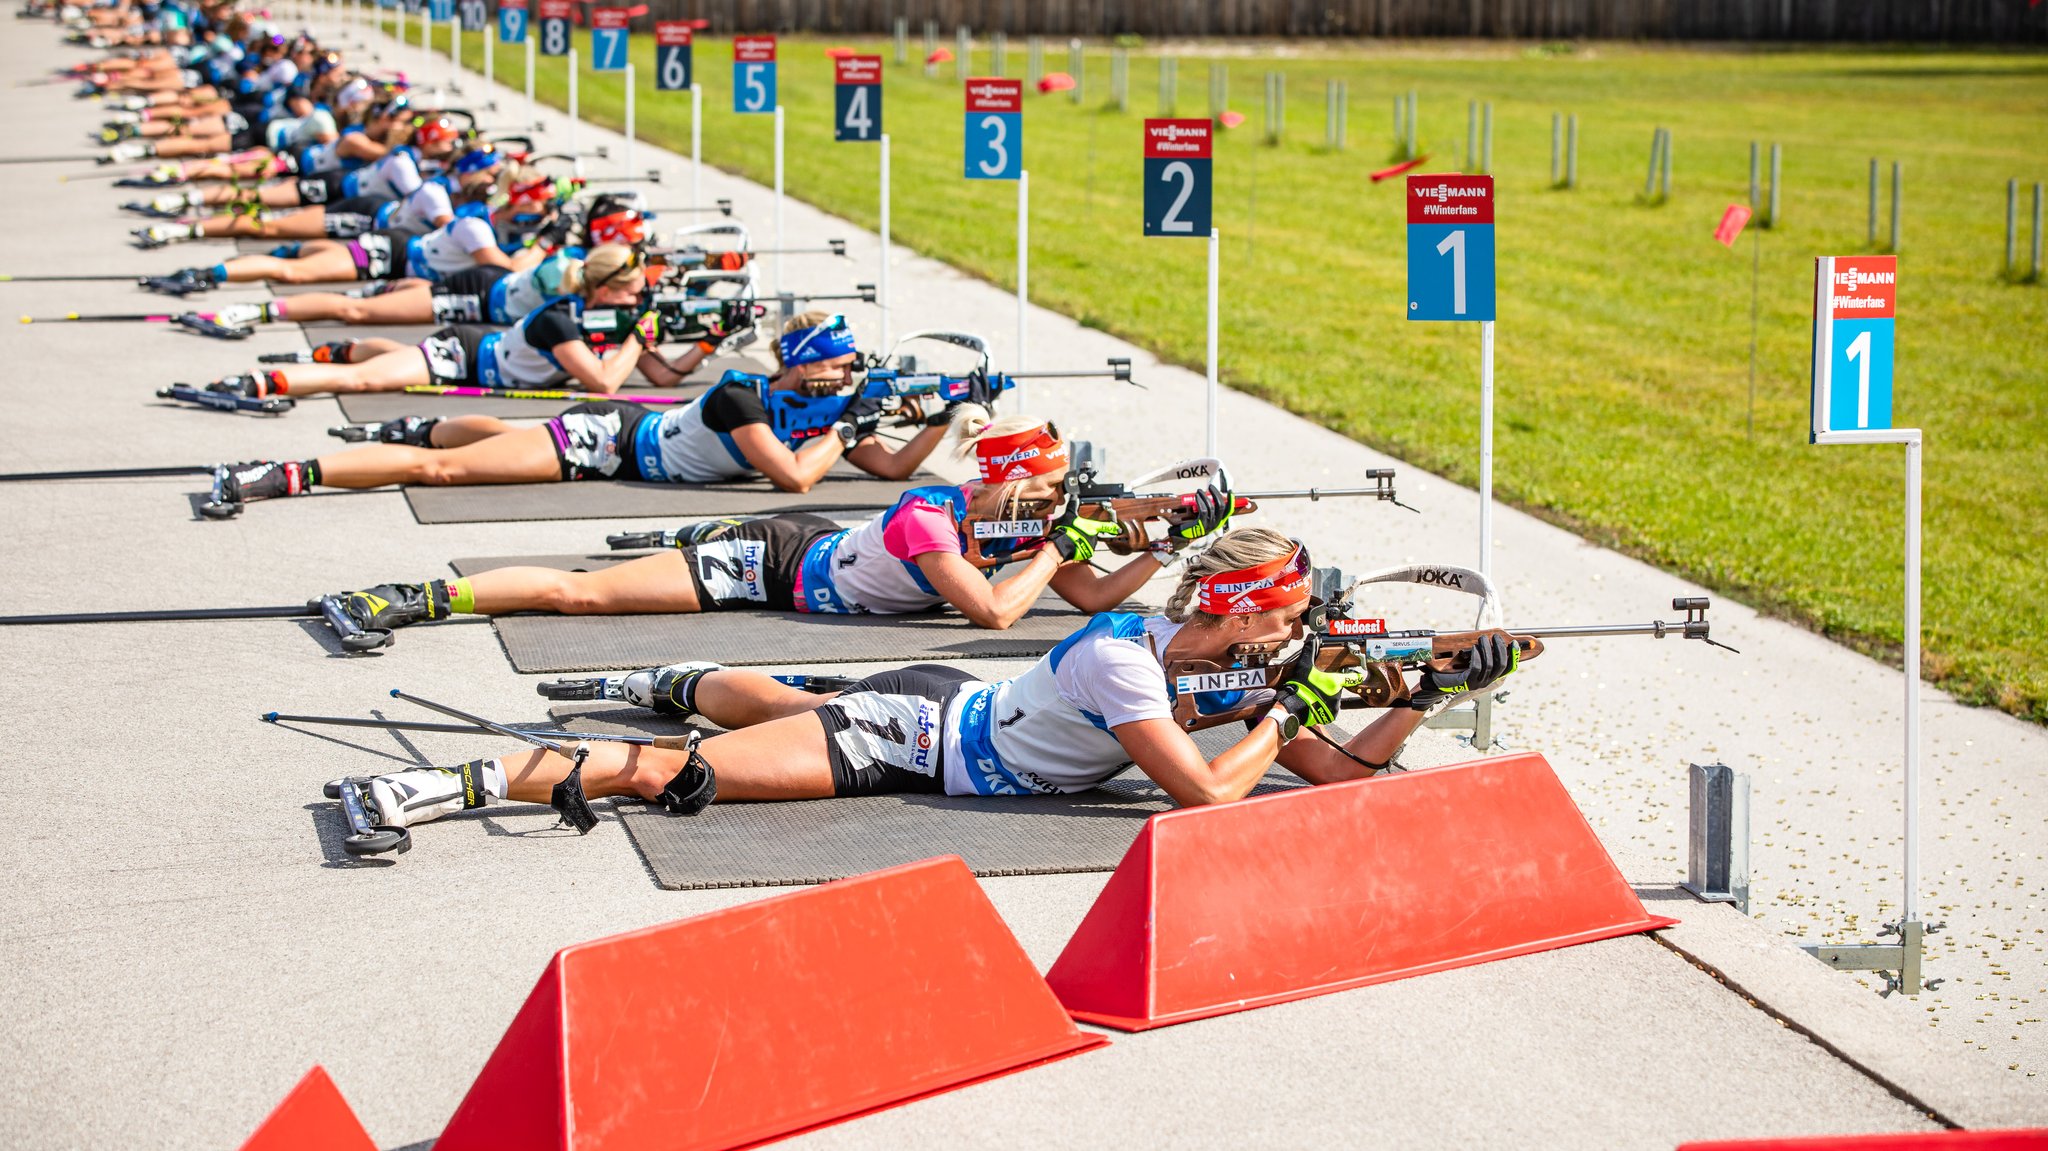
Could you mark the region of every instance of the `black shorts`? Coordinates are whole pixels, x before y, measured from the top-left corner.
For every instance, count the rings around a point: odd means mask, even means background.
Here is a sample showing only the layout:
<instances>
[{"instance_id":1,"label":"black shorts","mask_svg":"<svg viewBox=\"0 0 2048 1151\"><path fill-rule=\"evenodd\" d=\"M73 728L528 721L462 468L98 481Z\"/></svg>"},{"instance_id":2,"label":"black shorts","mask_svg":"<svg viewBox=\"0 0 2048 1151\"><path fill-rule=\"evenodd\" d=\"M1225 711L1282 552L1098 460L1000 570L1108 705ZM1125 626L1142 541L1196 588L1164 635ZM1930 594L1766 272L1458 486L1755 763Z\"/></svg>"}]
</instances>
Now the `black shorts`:
<instances>
[{"instance_id":1,"label":"black shorts","mask_svg":"<svg viewBox=\"0 0 2048 1151\"><path fill-rule=\"evenodd\" d=\"M651 414L645 406L624 401L604 401L577 404L546 422L561 469L561 478L564 482L599 479L630 481L641 478L630 446L637 425ZM465 325L443 331L484 332L488 330Z\"/></svg>"},{"instance_id":2,"label":"black shorts","mask_svg":"<svg viewBox=\"0 0 2048 1151\"><path fill-rule=\"evenodd\" d=\"M492 324L487 312L490 295L496 283L511 273L511 269L490 265L480 265L446 275L435 286L432 297L433 314L437 322L452 324Z\"/></svg>"},{"instance_id":3,"label":"black shorts","mask_svg":"<svg viewBox=\"0 0 2048 1151\"><path fill-rule=\"evenodd\" d=\"M361 281L402 279L407 275L408 242L412 237L410 233L391 230L375 230L349 241L347 247L355 264L356 278Z\"/></svg>"},{"instance_id":4,"label":"black shorts","mask_svg":"<svg viewBox=\"0 0 2048 1151\"><path fill-rule=\"evenodd\" d=\"M873 674L861 680L816 711L826 734L827 753L836 797L893 793L941 793L945 790L942 767L943 716L947 702L963 684L978 682L973 676L952 666L920 664Z\"/></svg>"},{"instance_id":5,"label":"black shorts","mask_svg":"<svg viewBox=\"0 0 2048 1151\"><path fill-rule=\"evenodd\" d=\"M438 330L418 345L426 359L431 378L439 383L482 386L478 374L479 350L485 337L496 329L464 324L453 324Z\"/></svg>"},{"instance_id":6,"label":"black shorts","mask_svg":"<svg viewBox=\"0 0 2048 1151\"><path fill-rule=\"evenodd\" d=\"M336 171L321 174L301 177L295 181L301 204L306 206L319 205L333 205L342 202L347 172Z\"/></svg>"},{"instance_id":7,"label":"black shorts","mask_svg":"<svg viewBox=\"0 0 2048 1151\"><path fill-rule=\"evenodd\" d=\"M325 202L328 214L341 213L374 216L380 207L391 202L390 198L365 195L358 195Z\"/></svg>"},{"instance_id":8,"label":"black shorts","mask_svg":"<svg viewBox=\"0 0 2048 1151\"><path fill-rule=\"evenodd\" d=\"M795 610L795 591L805 553L815 541L840 529L828 518L800 512L745 520L714 539L682 548L701 611L745 609Z\"/></svg>"}]
</instances>

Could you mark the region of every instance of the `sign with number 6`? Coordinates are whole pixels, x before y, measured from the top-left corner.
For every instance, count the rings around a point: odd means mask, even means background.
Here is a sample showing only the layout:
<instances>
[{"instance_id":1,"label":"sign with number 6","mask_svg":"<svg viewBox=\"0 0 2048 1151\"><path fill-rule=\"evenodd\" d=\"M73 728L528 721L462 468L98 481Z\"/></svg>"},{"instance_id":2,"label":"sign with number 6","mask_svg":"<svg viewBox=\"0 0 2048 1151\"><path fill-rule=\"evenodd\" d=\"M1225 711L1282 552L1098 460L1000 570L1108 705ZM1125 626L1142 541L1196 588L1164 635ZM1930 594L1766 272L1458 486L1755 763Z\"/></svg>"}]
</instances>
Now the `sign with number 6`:
<instances>
[{"instance_id":1,"label":"sign with number 6","mask_svg":"<svg viewBox=\"0 0 2048 1151\"><path fill-rule=\"evenodd\" d=\"M777 102L776 39L772 35L734 38L733 91L733 112L744 114L773 114Z\"/></svg>"},{"instance_id":2,"label":"sign with number 6","mask_svg":"<svg viewBox=\"0 0 2048 1151\"><path fill-rule=\"evenodd\" d=\"M1018 79L992 78L970 78L965 83L964 175L968 179L1017 180L1023 169L1021 124L1022 98L1022 81Z\"/></svg>"},{"instance_id":3,"label":"sign with number 6","mask_svg":"<svg viewBox=\"0 0 2048 1151\"><path fill-rule=\"evenodd\" d=\"M1212 229L1212 169L1213 123L1207 119L1147 119L1144 126L1144 235L1207 239Z\"/></svg>"},{"instance_id":4,"label":"sign with number 6","mask_svg":"<svg viewBox=\"0 0 2048 1151\"><path fill-rule=\"evenodd\" d=\"M656 63L656 89L660 91L687 91L693 83L693 26L688 20L664 20L655 23Z\"/></svg>"},{"instance_id":5,"label":"sign with number 6","mask_svg":"<svg viewBox=\"0 0 2048 1151\"><path fill-rule=\"evenodd\" d=\"M1831 432L1883 431L1893 428L1892 412L1897 258L1893 256L1818 257L1816 267L1812 380L1812 434L1816 443Z\"/></svg>"},{"instance_id":6,"label":"sign with number 6","mask_svg":"<svg viewBox=\"0 0 2048 1151\"><path fill-rule=\"evenodd\" d=\"M1408 319L1422 321L1493 321L1496 312L1493 177L1460 175L1409 176L1406 181L1408 249Z\"/></svg>"}]
</instances>

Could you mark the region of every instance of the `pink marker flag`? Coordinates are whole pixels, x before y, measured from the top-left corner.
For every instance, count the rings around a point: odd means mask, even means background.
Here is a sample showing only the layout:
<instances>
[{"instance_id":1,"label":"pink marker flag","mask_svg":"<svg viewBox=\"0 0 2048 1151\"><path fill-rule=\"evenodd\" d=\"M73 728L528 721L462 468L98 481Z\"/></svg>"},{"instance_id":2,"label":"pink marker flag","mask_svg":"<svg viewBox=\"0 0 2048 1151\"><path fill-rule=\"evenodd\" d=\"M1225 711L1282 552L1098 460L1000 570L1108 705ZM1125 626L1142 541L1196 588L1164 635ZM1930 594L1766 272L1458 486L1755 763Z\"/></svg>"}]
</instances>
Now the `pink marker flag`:
<instances>
[{"instance_id":1,"label":"pink marker flag","mask_svg":"<svg viewBox=\"0 0 2048 1151\"><path fill-rule=\"evenodd\" d=\"M1751 208L1739 205L1729 205L1714 232L1714 238L1725 246L1731 247L1742 232L1752 215Z\"/></svg>"}]
</instances>

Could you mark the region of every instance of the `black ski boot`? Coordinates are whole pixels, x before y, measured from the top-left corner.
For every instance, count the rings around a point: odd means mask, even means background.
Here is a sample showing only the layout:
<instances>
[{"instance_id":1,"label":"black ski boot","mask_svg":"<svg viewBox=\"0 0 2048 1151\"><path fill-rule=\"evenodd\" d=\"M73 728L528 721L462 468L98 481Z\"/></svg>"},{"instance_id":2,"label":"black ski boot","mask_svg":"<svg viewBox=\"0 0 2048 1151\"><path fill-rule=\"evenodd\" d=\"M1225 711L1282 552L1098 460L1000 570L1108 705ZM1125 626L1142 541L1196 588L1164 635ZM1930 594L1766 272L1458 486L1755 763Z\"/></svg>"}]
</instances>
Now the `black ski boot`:
<instances>
[{"instance_id":1,"label":"black ski boot","mask_svg":"<svg viewBox=\"0 0 2048 1151\"><path fill-rule=\"evenodd\" d=\"M199 509L207 518L226 519L239 514L247 502L309 493L312 485L308 483L303 464L295 462L252 461L244 463L218 466L215 470L212 497Z\"/></svg>"},{"instance_id":2,"label":"black ski boot","mask_svg":"<svg viewBox=\"0 0 2048 1151\"><path fill-rule=\"evenodd\" d=\"M382 584L365 590L339 593L323 599L336 605L361 632L382 639L380 646L389 644L391 633L398 627L448 618L452 615L445 581L436 580L425 584Z\"/></svg>"},{"instance_id":3,"label":"black ski boot","mask_svg":"<svg viewBox=\"0 0 2048 1151\"><path fill-rule=\"evenodd\" d=\"M188 312L174 316L174 322L183 327L214 338L238 340L248 338L254 334L254 329L247 326L226 325L218 322L217 318L194 312Z\"/></svg>"},{"instance_id":4,"label":"black ski boot","mask_svg":"<svg viewBox=\"0 0 2048 1151\"><path fill-rule=\"evenodd\" d=\"M440 421L439 417L406 416L398 420L348 425L329 429L329 434L350 443L370 442L400 444L424 448L436 447L431 441L432 430Z\"/></svg>"},{"instance_id":5,"label":"black ski boot","mask_svg":"<svg viewBox=\"0 0 2048 1151\"><path fill-rule=\"evenodd\" d=\"M264 371L243 373L223 378L207 385L207 390L221 392L253 398L260 398L284 394L285 390L280 384L277 373Z\"/></svg>"},{"instance_id":6,"label":"black ski boot","mask_svg":"<svg viewBox=\"0 0 2048 1151\"><path fill-rule=\"evenodd\" d=\"M168 276L142 277L138 279L138 285L157 293L181 297L210 290L219 285L211 269L193 267L182 269Z\"/></svg>"}]
</instances>

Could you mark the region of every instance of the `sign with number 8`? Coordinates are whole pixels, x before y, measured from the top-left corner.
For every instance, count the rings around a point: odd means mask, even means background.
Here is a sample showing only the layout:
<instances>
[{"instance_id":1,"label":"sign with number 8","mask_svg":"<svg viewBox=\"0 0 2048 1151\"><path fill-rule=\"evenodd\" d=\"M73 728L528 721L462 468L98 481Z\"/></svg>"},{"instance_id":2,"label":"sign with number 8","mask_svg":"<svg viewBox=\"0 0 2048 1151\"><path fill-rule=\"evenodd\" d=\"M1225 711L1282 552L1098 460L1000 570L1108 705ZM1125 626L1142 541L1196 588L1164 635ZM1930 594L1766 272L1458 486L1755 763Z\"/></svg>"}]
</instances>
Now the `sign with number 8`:
<instances>
[{"instance_id":1,"label":"sign with number 8","mask_svg":"<svg viewBox=\"0 0 2048 1151\"><path fill-rule=\"evenodd\" d=\"M970 179L1016 180L1023 169L1021 128L1022 80L1000 78L971 78L965 82L965 126L964 173Z\"/></svg>"},{"instance_id":2,"label":"sign with number 8","mask_svg":"<svg viewBox=\"0 0 2048 1151\"><path fill-rule=\"evenodd\" d=\"M549 56L566 56L570 50L570 20L573 10L573 0L539 0L538 14L539 54Z\"/></svg>"},{"instance_id":3,"label":"sign with number 8","mask_svg":"<svg viewBox=\"0 0 2048 1151\"><path fill-rule=\"evenodd\" d=\"M1144 126L1144 234L1148 236L1181 237L1207 239L1212 229L1213 123L1207 119L1147 119Z\"/></svg>"}]
</instances>

